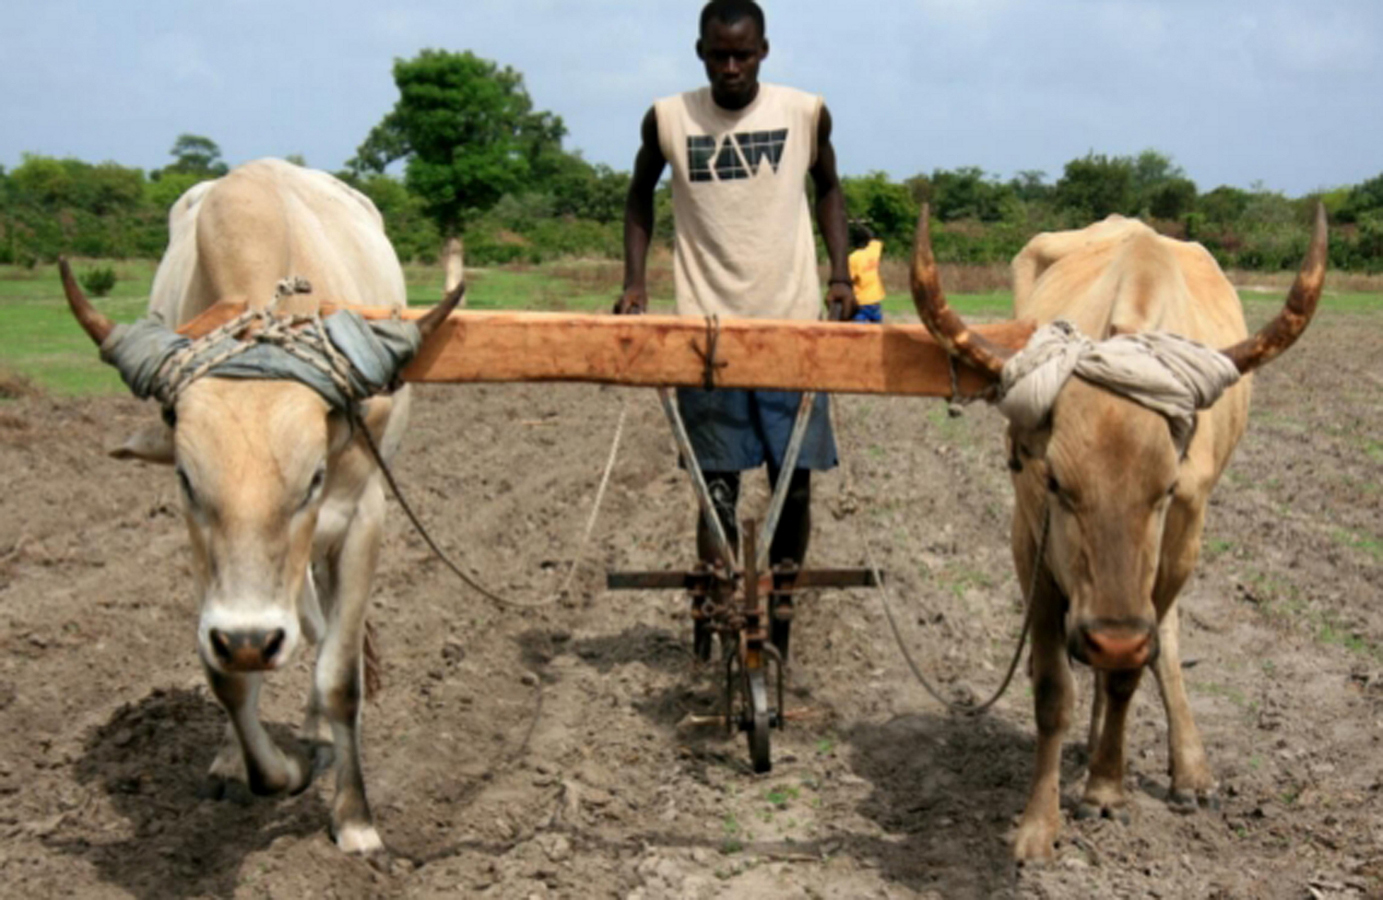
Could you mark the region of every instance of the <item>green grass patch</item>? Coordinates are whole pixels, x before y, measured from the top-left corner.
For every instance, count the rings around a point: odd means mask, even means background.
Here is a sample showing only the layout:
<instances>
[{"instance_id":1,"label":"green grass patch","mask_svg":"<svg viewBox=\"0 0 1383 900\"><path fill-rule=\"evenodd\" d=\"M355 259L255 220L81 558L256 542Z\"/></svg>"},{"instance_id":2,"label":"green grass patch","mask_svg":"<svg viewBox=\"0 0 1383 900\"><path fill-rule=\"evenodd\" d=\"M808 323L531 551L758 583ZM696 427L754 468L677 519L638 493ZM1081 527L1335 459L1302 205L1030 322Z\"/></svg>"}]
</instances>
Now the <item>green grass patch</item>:
<instances>
[{"instance_id":1,"label":"green grass patch","mask_svg":"<svg viewBox=\"0 0 1383 900\"><path fill-rule=\"evenodd\" d=\"M1369 292L1335 292L1327 289L1322 295L1319 305L1319 311L1351 313L1367 313L1383 311L1383 293ZM1239 289L1240 298L1250 319L1256 318L1255 314L1272 314L1283 305L1288 292L1285 288L1281 292Z\"/></svg>"},{"instance_id":2,"label":"green grass patch","mask_svg":"<svg viewBox=\"0 0 1383 900\"><path fill-rule=\"evenodd\" d=\"M957 313L965 317L1006 319L1012 317L1013 303L1012 291L995 291L986 293L958 294L947 293L948 303ZM912 297L906 293L895 293L888 296L883 302L883 311L891 316L916 318L916 312Z\"/></svg>"},{"instance_id":3,"label":"green grass patch","mask_svg":"<svg viewBox=\"0 0 1383 900\"><path fill-rule=\"evenodd\" d=\"M994 580L988 573L961 563L945 566L937 580L958 599L962 599L967 591L972 588L992 588L995 584Z\"/></svg>"},{"instance_id":4,"label":"green grass patch","mask_svg":"<svg viewBox=\"0 0 1383 900\"><path fill-rule=\"evenodd\" d=\"M1383 559L1383 541L1373 535L1353 529L1337 528L1332 533L1333 539L1346 546L1367 553L1376 560Z\"/></svg>"},{"instance_id":5,"label":"green grass patch","mask_svg":"<svg viewBox=\"0 0 1383 900\"><path fill-rule=\"evenodd\" d=\"M1234 705L1243 708L1247 708L1248 702L1244 694L1236 688L1216 682L1206 682L1199 685L1198 689L1203 693L1224 698Z\"/></svg>"},{"instance_id":6,"label":"green grass patch","mask_svg":"<svg viewBox=\"0 0 1383 900\"><path fill-rule=\"evenodd\" d=\"M1207 541L1204 546L1204 556L1207 561L1212 561L1230 552L1234 547L1233 542L1225 539L1212 539Z\"/></svg>"}]
</instances>

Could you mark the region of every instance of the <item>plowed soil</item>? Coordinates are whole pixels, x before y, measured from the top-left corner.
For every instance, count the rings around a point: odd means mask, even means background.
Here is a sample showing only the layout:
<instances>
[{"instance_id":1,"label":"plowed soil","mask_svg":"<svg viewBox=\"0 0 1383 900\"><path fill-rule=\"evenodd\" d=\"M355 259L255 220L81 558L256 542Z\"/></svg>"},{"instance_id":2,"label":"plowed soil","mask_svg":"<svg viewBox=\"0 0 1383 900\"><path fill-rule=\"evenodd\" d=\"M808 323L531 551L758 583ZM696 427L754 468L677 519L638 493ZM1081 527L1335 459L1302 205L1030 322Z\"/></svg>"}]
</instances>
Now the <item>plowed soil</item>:
<instances>
[{"instance_id":1,"label":"plowed soil","mask_svg":"<svg viewBox=\"0 0 1383 900\"><path fill-rule=\"evenodd\" d=\"M1031 696L1022 677L990 717L950 717L910 679L872 591L821 591L799 602L787 704L800 715L774 740L775 770L752 775L744 740L687 721L715 710L718 668L695 663L684 594L605 591L605 570L684 567L692 563L693 504L652 393L576 386L429 387L419 390L412 429L396 473L439 540L498 591L537 600L559 583L577 547L622 404L629 409L624 445L597 527L568 597L539 611L511 612L475 596L432 558L394 505L372 601L385 685L364 713L366 779L389 857L368 861L341 856L327 837L330 777L293 799L198 797L224 725L196 660L188 554L175 480L167 469L113 461L102 450L156 414L129 399L56 400L38 395L0 403L0 893L14 897L779 897L1166 897L1283 898L1383 896L1383 407L1383 316L1323 312L1301 344L1257 376L1252 425L1211 505L1203 562L1182 596L1183 647L1192 704L1225 799L1221 809L1182 816L1166 806L1166 726L1155 687L1146 681L1129 720L1131 824L1073 818L1084 773L1083 722L1069 734L1063 774L1064 824L1055 865L1016 868L1007 839L1024 802L1035 749ZM871 551L891 578L908 643L955 697L983 696L999 679L1022 620L1006 539L1011 501L997 415L977 405L953 420L939 401L840 397L834 407L846 465L817 479L814 564L860 566ZM305 700L310 651L272 681L262 712L289 741ZM744 511L762 510L766 492L756 475ZM1078 723L1088 706L1089 673L1079 673Z\"/></svg>"}]
</instances>

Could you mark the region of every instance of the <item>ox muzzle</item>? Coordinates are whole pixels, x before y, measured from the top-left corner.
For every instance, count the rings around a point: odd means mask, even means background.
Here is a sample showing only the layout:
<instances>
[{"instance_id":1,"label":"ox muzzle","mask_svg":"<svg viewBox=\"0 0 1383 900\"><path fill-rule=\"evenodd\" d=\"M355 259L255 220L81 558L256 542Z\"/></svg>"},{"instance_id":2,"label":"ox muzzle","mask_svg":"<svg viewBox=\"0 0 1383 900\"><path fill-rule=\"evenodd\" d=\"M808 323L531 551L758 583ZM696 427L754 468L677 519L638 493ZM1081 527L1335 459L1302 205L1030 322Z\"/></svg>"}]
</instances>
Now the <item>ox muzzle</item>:
<instances>
[{"instance_id":1,"label":"ox muzzle","mask_svg":"<svg viewBox=\"0 0 1383 900\"><path fill-rule=\"evenodd\" d=\"M1139 669L1155 661L1160 648L1155 624L1142 619L1115 620L1095 619L1078 622L1068 631L1067 646L1071 657L1095 669L1111 671Z\"/></svg>"},{"instance_id":2,"label":"ox muzzle","mask_svg":"<svg viewBox=\"0 0 1383 900\"><path fill-rule=\"evenodd\" d=\"M301 637L301 630L291 614L260 613L253 616L227 615L225 610L204 612L199 633L200 652L206 665L218 671L229 674L269 671L281 668L291 660Z\"/></svg>"}]
</instances>

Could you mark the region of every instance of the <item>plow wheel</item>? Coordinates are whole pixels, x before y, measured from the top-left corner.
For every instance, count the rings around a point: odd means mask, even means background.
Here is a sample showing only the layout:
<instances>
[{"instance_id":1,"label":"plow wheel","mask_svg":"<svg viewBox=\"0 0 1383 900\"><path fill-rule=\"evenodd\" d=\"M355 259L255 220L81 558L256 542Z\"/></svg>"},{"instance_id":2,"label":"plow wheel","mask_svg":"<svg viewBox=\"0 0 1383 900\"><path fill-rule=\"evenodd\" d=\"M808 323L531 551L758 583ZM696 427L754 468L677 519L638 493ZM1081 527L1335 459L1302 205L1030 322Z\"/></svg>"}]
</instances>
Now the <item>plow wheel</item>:
<instances>
[{"instance_id":1,"label":"plow wheel","mask_svg":"<svg viewBox=\"0 0 1383 900\"><path fill-rule=\"evenodd\" d=\"M771 743L772 713L769 706L769 695L764 667L749 670L747 681L748 693L744 724L754 773L766 773L772 770Z\"/></svg>"}]
</instances>

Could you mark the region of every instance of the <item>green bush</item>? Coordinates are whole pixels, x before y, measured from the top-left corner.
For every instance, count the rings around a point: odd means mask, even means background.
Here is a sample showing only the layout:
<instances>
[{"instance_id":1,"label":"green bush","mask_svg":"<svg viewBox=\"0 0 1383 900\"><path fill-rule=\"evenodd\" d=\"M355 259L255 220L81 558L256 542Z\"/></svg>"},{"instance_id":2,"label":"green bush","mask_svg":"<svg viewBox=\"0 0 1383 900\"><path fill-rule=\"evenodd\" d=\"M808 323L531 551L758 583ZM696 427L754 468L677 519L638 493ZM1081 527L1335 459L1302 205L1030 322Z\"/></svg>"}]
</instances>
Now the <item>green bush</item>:
<instances>
[{"instance_id":1,"label":"green bush","mask_svg":"<svg viewBox=\"0 0 1383 900\"><path fill-rule=\"evenodd\" d=\"M113 268L108 266L101 266L86 271L80 275L81 284L89 294L95 297L106 297L117 283L117 277Z\"/></svg>"}]
</instances>

